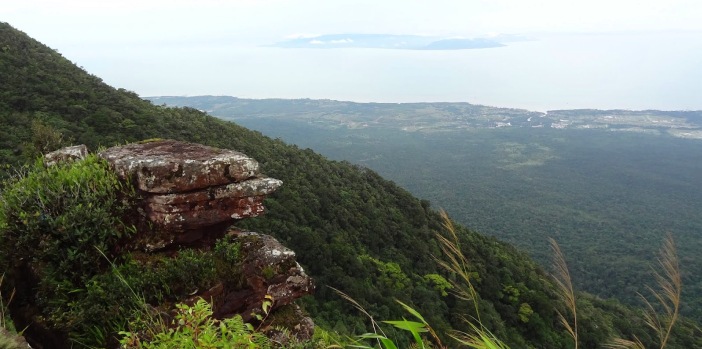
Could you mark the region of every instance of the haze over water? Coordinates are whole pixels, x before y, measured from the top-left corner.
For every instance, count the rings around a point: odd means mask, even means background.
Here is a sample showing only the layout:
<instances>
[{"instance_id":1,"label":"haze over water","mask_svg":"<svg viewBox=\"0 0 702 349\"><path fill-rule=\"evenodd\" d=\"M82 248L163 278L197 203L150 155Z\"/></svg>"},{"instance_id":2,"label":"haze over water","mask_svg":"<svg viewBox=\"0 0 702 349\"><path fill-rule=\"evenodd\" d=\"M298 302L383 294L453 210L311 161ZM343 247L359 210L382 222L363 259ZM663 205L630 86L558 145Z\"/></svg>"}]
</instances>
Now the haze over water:
<instances>
[{"instance_id":1,"label":"haze over water","mask_svg":"<svg viewBox=\"0 0 702 349\"><path fill-rule=\"evenodd\" d=\"M460 101L497 106L542 110L568 108L702 110L702 20L702 2L694 0L572 0L436 0L432 1L382 0L268 0L264 1L178 0L133 0L111 1L71 0L25 0L5 3L0 8L0 18L56 50L115 87L124 87L142 96L211 94L253 98L322 98L368 102L401 102ZM491 48L452 50L471 47ZM531 41L513 41L525 37Z\"/></svg>"},{"instance_id":2,"label":"haze over water","mask_svg":"<svg viewBox=\"0 0 702 349\"><path fill-rule=\"evenodd\" d=\"M532 36L530 41L510 42L505 47L480 49L432 51L352 48L346 49L296 49L256 46L242 47L220 42L183 45L168 44L153 46L102 47L98 50L69 47L61 50L68 58L91 56L87 62L77 62L90 72L101 77L111 85L130 89L143 96L213 94L252 98L323 98L364 102L406 102L459 101L496 106L522 108L533 110L573 109L577 108L690 110L702 110L702 65L702 41L695 32L671 32L663 33L579 34ZM131 74L122 74L127 64Z\"/></svg>"}]
</instances>

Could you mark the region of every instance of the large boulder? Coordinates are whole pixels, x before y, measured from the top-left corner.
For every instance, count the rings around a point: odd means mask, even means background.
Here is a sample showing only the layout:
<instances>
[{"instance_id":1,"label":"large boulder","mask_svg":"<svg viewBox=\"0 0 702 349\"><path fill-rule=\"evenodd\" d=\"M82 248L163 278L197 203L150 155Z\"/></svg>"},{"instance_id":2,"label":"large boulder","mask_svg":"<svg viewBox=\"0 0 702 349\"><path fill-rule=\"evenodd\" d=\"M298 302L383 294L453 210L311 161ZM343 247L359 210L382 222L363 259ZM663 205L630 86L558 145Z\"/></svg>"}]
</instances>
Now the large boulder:
<instances>
[{"instance_id":1,"label":"large boulder","mask_svg":"<svg viewBox=\"0 0 702 349\"><path fill-rule=\"evenodd\" d=\"M135 180L136 187L144 192L161 194L183 192L242 181L254 177L259 174L259 166L258 162L240 152L215 148L193 143L170 140L159 140L148 142L136 143L109 148L98 155L107 160L121 178Z\"/></svg>"},{"instance_id":2,"label":"large boulder","mask_svg":"<svg viewBox=\"0 0 702 349\"><path fill-rule=\"evenodd\" d=\"M263 199L282 185L282 181L260 175L258 162L239 152L172 140L159 140L113 147L98 154L104 158L122 179L131 181L144 197L143 208L147 219L162 231L175 232L183 232L202 229L223 223L259 215L264 211ZM154 246L164 246L173 241L178 241L178 236L164 236L160 243L150 243Z\"/></svg>"},{"instance_id":3,"label":"large boulder","mask_svg":"<svg viewBox=\"0 0 702 349\"><path fill-rule=\"evenodd\" d=\"M99 153L121 178L132 182L143 198L140 205L146 220L159 228L159 232L143 240L141 247L150 252L180 243L202 241L204 235L225 236L241 243L240 284L222 280L209 289L195 293L186 303L202 298L212 301L215 318L224 318L239 314L247 321L256 321L256 314L262 315L264 302L271 302L270 313L285 309L286 316L264 316L270 323L290 328L290 333L299 339L310 339L315 325L293 304L293 300L314 292L314 283L295 259L295 253L270 236L231 228L221 235L221 224L259 215L264 211L263 202L266 196L272 193L282 185L282 181L262 176L256 161L238 152L171 140L160 140L111 148ZM288 319L284 324L282 318Z\"/></svg>"},{"instance_id":4,"label":"large boulder","mask_svg":"<svg viewBox=\"0 0 702 349\"><path fill-rule=\"evenodd\" d=\"M272 311L291 304L294 300L314 292L314 282L297 262L295 252L287 248L271 236L252 232L243 232L233 228L228 231L226 235L241 243L241 253L243 257L241 264L241 272L243 284L236 287L220 283L201 294L194 296L213 300L214 310L214 316L220 318L228 317L237 314L241 314L245 321L253 321L253 314L262 314L262 303L269 299L272 303L270 309Z\"/></svg>"}]
</instances>

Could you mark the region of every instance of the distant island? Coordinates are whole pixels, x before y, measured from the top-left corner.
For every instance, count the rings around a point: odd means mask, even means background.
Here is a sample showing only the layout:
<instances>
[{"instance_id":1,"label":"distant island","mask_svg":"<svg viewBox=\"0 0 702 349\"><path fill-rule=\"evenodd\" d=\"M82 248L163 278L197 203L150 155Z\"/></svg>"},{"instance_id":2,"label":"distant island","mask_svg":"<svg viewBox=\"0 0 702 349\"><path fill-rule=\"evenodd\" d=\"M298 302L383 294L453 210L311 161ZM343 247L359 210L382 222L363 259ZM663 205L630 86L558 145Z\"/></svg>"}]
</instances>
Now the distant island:
<instances>
[{"instance_id":1,"label":"distant island","mask_svg":"<svg viewBox=\"0 0 702 349\"><path fill-rule=\"evenodd\" d=\"M286 48L322 48L326 49L341 48L365 48L388 49L423 50L452 50L475 49L492 48L505 46L502 42L491 38L448 38L412 35L368 34L332 34L330 35L324 35L294 38L276 43L270 46Z\"/></svg>"}]
</instances>

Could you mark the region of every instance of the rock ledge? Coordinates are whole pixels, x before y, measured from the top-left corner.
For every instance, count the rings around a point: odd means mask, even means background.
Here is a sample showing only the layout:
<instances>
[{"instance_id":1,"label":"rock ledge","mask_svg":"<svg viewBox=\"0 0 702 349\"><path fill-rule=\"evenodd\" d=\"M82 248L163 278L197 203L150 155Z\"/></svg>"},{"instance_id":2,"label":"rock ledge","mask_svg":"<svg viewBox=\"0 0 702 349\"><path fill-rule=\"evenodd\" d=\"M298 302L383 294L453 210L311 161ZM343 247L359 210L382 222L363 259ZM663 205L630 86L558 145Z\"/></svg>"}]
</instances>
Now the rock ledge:
<instances>
[{"instance_id":1,"label":"rock ledge","mask_svg":"<svg viewBox=\"0 0 702 349\"><path fill-rule=\"evenodd\" d=\"M137 143L109 148L98 155L105 158L120 178L131 181L144 197L143 208L149 221L164 230L178 232L201 229L221 223L260 215L264 211L263 199L282 185L282 181L261 176L258 162L239 152L172 140L160 140L149 142Z\"/></svg>"}]
</instances>

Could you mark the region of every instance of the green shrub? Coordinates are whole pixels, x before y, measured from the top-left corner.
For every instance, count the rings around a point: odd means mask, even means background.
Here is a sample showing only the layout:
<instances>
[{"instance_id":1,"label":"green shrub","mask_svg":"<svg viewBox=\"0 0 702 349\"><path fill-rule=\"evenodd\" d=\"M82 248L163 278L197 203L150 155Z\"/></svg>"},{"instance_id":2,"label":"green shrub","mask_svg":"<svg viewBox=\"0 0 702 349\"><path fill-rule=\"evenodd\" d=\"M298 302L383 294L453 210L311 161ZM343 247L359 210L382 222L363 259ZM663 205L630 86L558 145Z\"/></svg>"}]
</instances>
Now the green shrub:
<instances>
[{"instance_id":1,"label":"green shrub","mask_svg":"<svg viewBox=\"0 0 702 349\"><path fill-rule=\"evenodd\" d=\"M36 119L31 122L31 130L32 134L31 141L24 143L24 155L29 159L34 158L58 149L65 145L66 142L62 133L51 126L39 120Z\"/></svg>"},{"instance_id":2,"label":"green shrub","mask_svg":"<svg viewBox=\"0 0 702 349\"><path fill-rule=\"evenodd\" d=\"M40 290L54 290L55 283L66 282L77 285L104 269L107 264L103 254L112 255L118 241L134 230L120 220L129 206L126 201L133 191L121 182L104 161L91 154L86 160L44 168L39 160L27 170L6 182L0 202L0 248L8 261L24 261L32 265L41 278Z\"/></svg>"},{"instance_id":3,"label":"green shrub","mask_svg":"<svg viewBox=\"0 0 702 349\"><path fill-rule=\"evenodd\" d=\"M134 193L130 186L118 180L105 161L92 154L84 160L45 168L40 160L18 171L16 175L5 181L0 199L0 266L7 271L8 289L21 285L26 289L18 289L25 301L35 303L48 327L72 332L75 326L91 326L97 319L108 318L111 313L100 314L105 309L99 306L94 310L77 307L85 297L99 298L99 294L113 293L114 289L109 289L98 283L95 278L110 269L108 261L118 256L118 242L134 232L134 227L126 224L120 219L128 215ZM124 304L121 299L117 304Z\"/></svg>"},{"instance_id":4,"label":"green shrub","mask_svg":"<svg viewBox=\"0 0 702 349\"><path fill-rule=\"evenodd\" d=\"M171 324L167 325L157 319L139 324L131 324L137 327L137 332L119 332L122 336L120 343L123 348L164 349L179 348L183 349L200 348L267 348L271 346L269 340L262 334L255 332L251 325L245 324L240 316L220 320L212 319L211 304L200 298L193 306L182 304L177 304L177 312ZM145 339L138 333L153 333L152 338Z\"/></svg>"},{"instance_id":5,"label":"green shrub","mask_svg":"<svg viewBox=\"0 0 702 349\"><path fill-rule=\"evenodd\" d=\"M126 328L129 323L142 320L154 321L153 311L157 310L150 305L164 304L168 305L185 298L194 291L208 289L218 281L228 282L221 278L229 271L235 270L238 266L239 244L222 238L213 250L184 249L173 255L169 254L146 255L135 253L123 257L121 264L115 265L106 273L97 275L87 282L84 289L72 292L73 301L61 311L55 311L56 323L71 324L71 338L77 342L103 346L119 330ZM241 273L238 269L235 276L229 274L227 277L238 279ZM227 260L220 263L220 258Z\"/></svg>"},{"instance_id":6,"label":"green shrub","mask_svg":"<svg viewBox=\"0 0 702 349\"><path fill-rule=\"evenodd\" d=\"M217 279L224 283L226 287L235 288L240 288L244 286L245 280L243 277L241 266L242 261L241 256L241 242L231 241L226 237L217 241L213 251L215 267L217 275Z\"/></svg>"}]
</instances>

